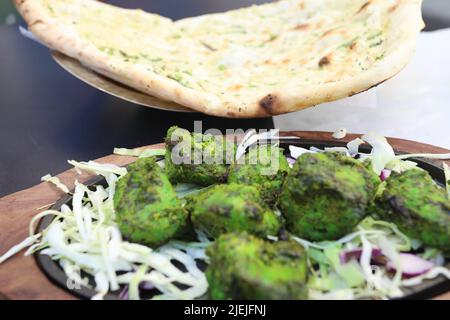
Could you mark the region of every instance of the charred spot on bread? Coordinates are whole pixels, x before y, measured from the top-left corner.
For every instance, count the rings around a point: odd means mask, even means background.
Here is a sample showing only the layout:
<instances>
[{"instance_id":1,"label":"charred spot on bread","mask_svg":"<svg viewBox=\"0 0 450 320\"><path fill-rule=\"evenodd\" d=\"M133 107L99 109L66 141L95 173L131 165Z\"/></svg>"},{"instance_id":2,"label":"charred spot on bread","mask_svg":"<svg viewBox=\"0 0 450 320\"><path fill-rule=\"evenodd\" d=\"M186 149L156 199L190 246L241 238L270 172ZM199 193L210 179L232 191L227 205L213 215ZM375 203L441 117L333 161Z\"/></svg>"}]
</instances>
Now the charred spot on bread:
<instances>
[{"instance_id":1,"label":"charred spot on bread","mask_svg":"<svg viewBox=\"0 0 450 320\"><path fill-rule=\"evenodd\" d=\"M330 55L329 55L322 57L319 61L318 65L321 69L323 67L331 64L331 60Z\"/></svg>"},{"instance_id":2,"label":"charred spot on bread","mask_svg":"<svg viewBox=\"0 0 450 320\"><path fill-rule=\"evenodd\" d=\"M360 9L358 10L357 14L361 13L362 12L370 5L372 1L370 0L368 1L362 5Z\"/></svg>"},{"instance_id":3,"label":"charred spot on bread","mask_svg":"<svg viewBox=\"0 0 450 320\"><path fill-rule=\"evenodd\" d=\"M330 29L326 31L322 34L321 38L322 37L323 38L328 36L329 35L333 34L335 31L335 29Z\"/></svg>"},{"instance_id":4,"label":"charred spot on bread","mask_svg":"<svg viewBox=\"0 0 450 320\"><path fill-rule=\"evenodd\" d=\"M259 101L259 106L267 112L265 113L272 114L273 114L277 101L277 96L274 94L269 94L267 95Z\"/></svg>"},{"instance_id":5,"label":"charred spot on bread","mask_svg":"<svg viewBox=\"0 0 450 320\"><path fill-rule=\"evenodd\" d=\"M298 30L296 31L305 30L309 28L309 24L307 23L302 23L304 24L299 24L292 29L293 30Z\"/></svg>"},{"instance_id":6,"label":"charred spot on bread","mask_svg":"<svg viewBox=\"0 0 450 320\"><path fill-rule=\"evenodd\" d=\"M388 11L390 12L388 13L391 13L395 11L399 6L400 5L399 1L396 1L396 3L390 7Z\"/></svg>"}]
</instances>

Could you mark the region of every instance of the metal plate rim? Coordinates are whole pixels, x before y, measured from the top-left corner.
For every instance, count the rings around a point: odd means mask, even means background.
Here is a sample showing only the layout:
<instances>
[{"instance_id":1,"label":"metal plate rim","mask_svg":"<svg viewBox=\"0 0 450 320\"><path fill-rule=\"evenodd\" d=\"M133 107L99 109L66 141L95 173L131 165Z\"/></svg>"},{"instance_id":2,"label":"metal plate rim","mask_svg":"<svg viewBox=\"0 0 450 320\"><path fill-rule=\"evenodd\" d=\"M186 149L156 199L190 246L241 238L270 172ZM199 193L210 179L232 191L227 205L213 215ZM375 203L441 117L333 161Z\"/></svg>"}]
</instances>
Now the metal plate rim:
<instances>
[{"instance_id":1,"label":"metal plate rim","mask_svg":"<svg viewBox=\"0 0 450 320\"><path fill-rule=\"evenodd\" d=\"M148 95L118 82L102 75L87 67L77 60L54 50L51 55L55 62L66 71L78 79L91 86L101 91L123 100L143 106L160 110L184 113L196 113L197 111L178 104L174 102L162 100L158 98Z\"/></svg>"}]
</instances>

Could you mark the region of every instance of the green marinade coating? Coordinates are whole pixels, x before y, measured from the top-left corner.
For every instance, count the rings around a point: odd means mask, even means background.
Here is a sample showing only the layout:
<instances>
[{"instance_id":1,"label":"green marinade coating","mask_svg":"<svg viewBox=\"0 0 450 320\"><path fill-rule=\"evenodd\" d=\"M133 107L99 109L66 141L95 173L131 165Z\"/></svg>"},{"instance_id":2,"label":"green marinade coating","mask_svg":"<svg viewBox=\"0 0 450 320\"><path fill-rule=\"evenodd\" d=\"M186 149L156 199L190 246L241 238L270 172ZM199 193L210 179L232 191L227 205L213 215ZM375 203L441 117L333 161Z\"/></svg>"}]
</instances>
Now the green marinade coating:
<instances>
[{"instance_id":1,"label":"green marinade coating","mask_svg":"<svg viewBox=\"0 0 450 320\"><path fill-rule=\"evenodd\" d=\"M179 237L186 233L189 228L187 211L182 207L182 203L178 198L167 176L153 158L143 158L139 159L128 167L128 173L118 181L114 198L114 204L116 212L116 217L118 225L123 235L132 241L145 244L152 247L156 247L165 243L173 238Z\"/></svg>"},{"instance_id":2,"label":"green marinade coating","mask_svg":"<svg viewBox=\"0 0 450 320\"><path fill-rule=\"evenodd\" d=\"M394 172L386 181L386 185L384 191L376 201L377 208L376 213L380 218L395 223L399 229L410 237L420 240L426 245L450 252L450 203L445 190L437 185L426 171L418 169L412 169L399 174Z\"/></svg>"},{"instance_id":3,"label":"green marinade coating","mask_svg":"<svg viewBox=\"0 0 450 320\"><path fill-rule=\"evenodd\" d=\"M289 171L289 165L283 153L282 149L272 146L261 146L252 149L245 155L245 164L240 164L236 163L231 166L228 178L228 182L233 183L239 183L258 186L260 188L263 199L272 206L275 203L281 190L284 181Z\"/></svg>"},{"instance_id":4,"label":"green marinade coating","mask_svg":"<svg viewBox=\"0 0 450 320\"><path fill-rule=\"evenodd\" d=\"M285 300L294 299L306 299L308 295L307 284L307 266L306 255L303 248L297 243L292 241L269 242L245 233L231 233L220 236L206 251L210 259L210 263L206 271L206 275L209 285L209 295L211 299L219 300L228 299L265 299L270 300L281 299Z\"/></svg>"},{"instance_id":5,"label":"green marinade coating","mask_svg":"<svg viewBox=\"0 0 450 320\"><path fill-rule=\"evenodd\" d=\"M286 220L287 230L300 237L315 241L330 240L335 240L351 232L358 223L366 216L368 207L372 202L380 180L375 173L359 161L338 153L307 153L298 158L294 166L286 178L282 193L279 198L279 206Z\"/></svg>"},{"instance_id":6,"label":"green marinade coating","mask_svg":"<svg viewBox=\"0 0 450 320\"><path fill-rule=\"evenodd\" d=\"M192 208L191 215L191 220L195 228L204 231L213 237L217 237L221 234L236 231L245 231L263 237L270 235L277 235L281 225L279 217L262 201L259 190L255 187L251 186L236 184L226 184L222 185L216 185L200 193L194 198L193 203L189 206Z\"/></svg>"},{"instance_id":7,"label":"green marinade coating","mask_svg":"<svg viewBox=\"0 0 450 320\"><path fill-rule=\"evenodd\" d=\"M221 136L205 135L197 133L190 133L189 131L173 126L168 130L165 141L166 145L165 165L165 169L172 183L191 183L203 186L207 186L216 183L222 183L226 181L228 175L229 165L234 159L235 147L234 143L225 139ZM180 152L178 155L175 148L183 141L191 146L187 149L191 151L187 153ZM176 157L184 163L174 163L173 159L177 159ZM216 158L221 161L216 163Z\"/></svg>"}]
</instances>

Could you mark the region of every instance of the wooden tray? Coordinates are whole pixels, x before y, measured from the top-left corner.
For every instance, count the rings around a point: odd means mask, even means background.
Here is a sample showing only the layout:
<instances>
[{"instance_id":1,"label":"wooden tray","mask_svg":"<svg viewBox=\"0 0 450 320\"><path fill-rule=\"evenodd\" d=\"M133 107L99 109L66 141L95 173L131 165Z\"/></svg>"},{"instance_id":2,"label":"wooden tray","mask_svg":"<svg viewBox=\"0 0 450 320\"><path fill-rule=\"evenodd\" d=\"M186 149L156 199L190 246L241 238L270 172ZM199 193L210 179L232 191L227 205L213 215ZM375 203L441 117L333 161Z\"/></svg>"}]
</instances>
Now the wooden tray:
<instances>
[{"instance_id":1,"label":"wooden tray","mask_svg":"<svg viewBox=\"0 0 450 320\"><path fill-rule=\"evenodd\" d=\"M23 240L28 234L28 227L30 219L39 212L46 209L64 195L49 183L42 183L31 188L0 198L0 254L6 252L9 248ZM75 299L77 298L51 283L41 271L32 256L25 257L20 253L0 265L0 299ZM412 141L390 138L389 141L397 152L416 153L446 153L450 151L442 148ZM79 175L72 169L58 175L62 182L73 189L75 178L82 183L93 177L87 174ZM299 132L284 133L284 134L298 136L304 139L335 141L328 132ZM102 163L113 163L119 165L125 165L131 162L136 158L123 156L111 155L95 160ZM348 134L345 139L338 141L349 141L360 135ZM450 292L436 298L450 300ZM164 144L156 144L145 148L161 148ZM431 161L438 164L443 161ZM446 162L450 165L450 161Z\"/></svg>"}]
</instances>

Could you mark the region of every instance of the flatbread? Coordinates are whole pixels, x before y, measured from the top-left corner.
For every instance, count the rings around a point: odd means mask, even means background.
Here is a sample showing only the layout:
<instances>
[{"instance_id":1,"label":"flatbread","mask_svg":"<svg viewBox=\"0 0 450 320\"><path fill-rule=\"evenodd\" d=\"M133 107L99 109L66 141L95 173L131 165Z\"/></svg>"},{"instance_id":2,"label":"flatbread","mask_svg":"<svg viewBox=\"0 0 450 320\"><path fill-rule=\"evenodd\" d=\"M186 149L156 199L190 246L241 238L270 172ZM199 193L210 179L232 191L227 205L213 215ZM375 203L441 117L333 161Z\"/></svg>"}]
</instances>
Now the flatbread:
<instances>
[{"instance_id":1,"label":"flatbread","mask_svg":"<svg viewBox=\"0 0 450 320\"><path fill-rule=\"evenodd\" d=\"M263 117L295 111L321 103L347 97L368 89L397 74L409 61L413 55L418 34L424 25L421 16L421 0L287 0L220 13L175 21L139 10L123 9L92 0L15 0L16 5L33 33L46 45L78 60L95 71L153 96L172 101L207 114L228 117Z\"/></svg>"}]
</instances>

